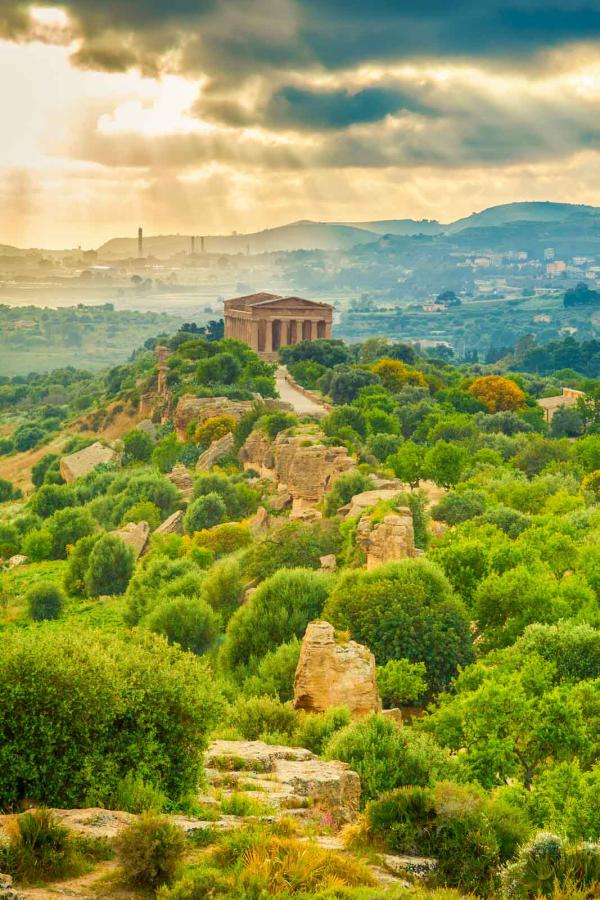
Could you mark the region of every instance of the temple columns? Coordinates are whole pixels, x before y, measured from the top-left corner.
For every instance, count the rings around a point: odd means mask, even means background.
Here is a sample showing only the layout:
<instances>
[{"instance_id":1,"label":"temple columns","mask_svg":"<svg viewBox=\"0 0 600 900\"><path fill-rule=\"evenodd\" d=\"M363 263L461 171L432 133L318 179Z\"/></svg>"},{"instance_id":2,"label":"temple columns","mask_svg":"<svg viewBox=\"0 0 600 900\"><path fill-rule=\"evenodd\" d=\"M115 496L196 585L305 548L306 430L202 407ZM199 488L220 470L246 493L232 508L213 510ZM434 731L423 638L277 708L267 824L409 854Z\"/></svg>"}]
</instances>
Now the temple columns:
<instances>
[{"instance_id":1,"label":"temple columns","mask_svg":"<svg viewBox=\"0 0 600 900\"><path fill-rule=\"evenodd\" d=\"M273 352L273 320L266 319L265 324L265 352L269 354Z\"/></svg>"}]
</instances>

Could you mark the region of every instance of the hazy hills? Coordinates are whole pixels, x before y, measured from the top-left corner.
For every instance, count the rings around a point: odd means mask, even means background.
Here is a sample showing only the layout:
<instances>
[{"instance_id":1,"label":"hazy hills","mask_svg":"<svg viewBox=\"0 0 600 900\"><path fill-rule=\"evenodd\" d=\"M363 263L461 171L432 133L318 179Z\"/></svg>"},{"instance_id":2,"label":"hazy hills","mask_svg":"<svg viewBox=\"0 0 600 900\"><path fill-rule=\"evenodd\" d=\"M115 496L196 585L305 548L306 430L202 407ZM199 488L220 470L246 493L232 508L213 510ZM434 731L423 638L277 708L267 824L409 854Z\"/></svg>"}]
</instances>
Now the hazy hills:
<instances>
[{"instance_id":1,"label":"hazy hills","mask_svg":"<svg viewBox=\"0 0 600 900\"><path fill-rule=\"evenodd\" d=\"M256 253L278 251L313 250L347 250L354 246L373 242L388 234L399 237L421 235L454 235L467 230L479 229L486 230L530 223L554 225L565 223L583 225L597 221L596 217L600 217L600 208L583 205L547 202L523 202L494 206L451 223L443 224L435 220L398 219L362 222L332 223L303 220L253 233L209 236L204 238L204 250L210 253ZM166 235L144 237L144 255L165 258L179 253L189 254L191 246L189 235ZM114 238L98 248L100 257L106 260L137 256L137 238ZM200 252L200 239L196 238L196 252Z\"/></svg>"}]
</instances>

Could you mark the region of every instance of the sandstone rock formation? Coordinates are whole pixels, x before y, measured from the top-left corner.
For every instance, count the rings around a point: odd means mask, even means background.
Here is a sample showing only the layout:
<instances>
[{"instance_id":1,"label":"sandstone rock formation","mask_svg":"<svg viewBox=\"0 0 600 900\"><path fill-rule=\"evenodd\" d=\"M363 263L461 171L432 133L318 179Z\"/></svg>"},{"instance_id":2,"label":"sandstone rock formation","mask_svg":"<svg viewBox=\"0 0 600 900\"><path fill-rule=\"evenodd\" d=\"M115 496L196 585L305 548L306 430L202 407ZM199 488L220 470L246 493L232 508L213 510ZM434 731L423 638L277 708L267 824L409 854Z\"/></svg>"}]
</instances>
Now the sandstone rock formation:
<instances>
[{"instance_id":1,"label":"sandstone rock formation","mask_svg":"<svg viewBox=\"0 0 600 900\"><path fill-rule=\"evenodd\" d=\"M256 536L264 533L270 529L270 521L268 513L264 506L260 506L252 518L250 519L249 524L252 534Z\"/></svg>"},{"instance_id":2,"label":"sandstone rock formation","mask_svg":"<svg viewBox=\"0 0 600 900\"><path fill-rule=\"evenodd\" d=\"M166 476L168 480L172 482L179 491L182 498L186 503L189 502L192 496L194 484L194 478L184 465L180 464L176 464L170 473Z\"/></svg>"},{"instance_id":3,"label":"sandstone rock formation","mask_svg":"<svg viewBox=\"0 0 600 900\"><path fill-rule=\"evenodd\" d=\"M362 492L353 496L349 503L338 509L338 513L345 518L356 517L360 515L367 509L374 507L380 502L386 502L395 499L400 492L396 489L376 489Z\"/></svg>"},{"instance_id":4,"label":"sandstone rock formation","mask_svg":"<svg viewBox=\"0 0 600 900\"><path fill-rule=\"evenodd\" d=\"M380 524L374 524L367 515L361 518L358 525L356 540L359 546L367 553L367 569L372 569L384 563L395 561L416 556L417 552L414 545L414 532L412 515L408 507L400 507L397 512L386 516Z\"/></svg>"},{"instance_id":5,"label":"sandstone rock formation","mask_svg":"<svg viewBox=\"0 0 600 900\"><path fill-rule=\"evenodd\" d=\"M210 781L215 779L215 770L240 771L246 783L251 782L271 804L282 809L301 808L309 799L318 806L334 811L339 819L351 821L358 812L360 797L360 781L358 776L347 764L336 761L325 762L306 749L266 744L261 741L236 741L218 740L211 744L206 755L207 774Z\"/></svg>"},{"instance_id":6,"label":"sandstone rock formation","mask_svg":"<svg viewBox=\"0 0 600 900\"><path fill-rule=\"evenodd\" d=\"M355 467L355 463L345 447L329 447L321 442L322 433L311 425L297 430L295 434L280 433L272 444L266 435L257 428L250 434L240 452L240 459L246 468L256 469L263 477L273 478L279 483L280 489L287 489L292 497L294 510L316 505L341 474Z\"/></svg>"},{"instance_id":7,"label":"sandstone rock formation","mask_svg":"<svg viewBox=\"0 0 600 900\"><path fill-rule=\"evenodd\" d=\"M109 533L118 537L133 550L134 556L136 560L140 557L147 547L150 533L150 528L147 522L143 521L138 523L131 522L120 528Z\"/></svg>"},{"instance_id":8,"label":"sandstone rock formation","mask_svg":"<svg viewBox=\"0 0 600 900\"><path fill-rule=\"evenodd\" d=\"M202 398L184 394L178 401L174 415L174 424L178 440L183 441L188 440L187 428L191 421L197 420L201 425L206 419L227 414L238 420L253 406L253 401L236 401L223 397Z\"/></svg>"},{"instance_id":9,"label":"sandstone rock formation","mask_svg":"<svg viewBox=\"0 0 600 900\"><path fill-rule=\"evenodd\" d=\"M336 571L337 567L337 560L335 554L328 554L320 557L320 567L323 571L327 571L331 572Z\"/></svg>"},{"instance_id":10,"label":"sandstone rock formation","mask_svg":"<svg viewBox=\"0 0 600 900\"><path fill-rule=\"evenodd\" d=\"M212 442L206 451L199 457L196 467L197 470L209 471L217 462L221 458L233 452L234 446L234 437L232 433L228 433L222 437Z\"/></svg>"},{"instance_id":11,"label":"sandstone rock formation","mask_svg":"<svg viewBox=\"0 0 600 900\"><path fill-rule=\"evenodd\" d=\"M304 636L294 682L294 708L315 712L321 712L333 706L348 706L353 716L360 716L381 710L381 702L377 687L375 658L368 648L353 641L336 643L333 625L324 621L309 623Z\"/></svg>"},{"instance_id":12,"label":"sandstone rock formation","mask_svg":"<svg viewBox=\"0 0 600 900\"><path fill-rule=\"evenodd\" d=\"M153 441L157 441L158 437L158 428L156 424L149 419L144 419L136 425L136 429L148 435Z\"/></svg>"},{"instance_id":13,"label":"sandstone rock formation","mask_svg":"<svg viewBox=\"0 0 600 900\"><path fill-rule=\"evenodd\" d=\"M9 558L7 562L7 567L10 569L23 565L27 564L29 560L27 556L21 554L17 554Z\"/></svg>"},{"instance_id":14,"label":"sandstone rock formation","mask_svg":"<svg viewBox=\"0 0 600 900\"><path fill-rule=\"evenodd\" d=\"M118 456L115 450L105 446L99 442L95 443L85 448L74 453L61 458L59 466L62 478L68 483L73 481L87 474L99 465L103 463L107 463L116 462Z\"/></svg>"},{"instance_id":15,"label":"sandstone rock formation","mask_svg":"<svg viewBox=\"0 0 600 900\"><path fill-rule=\"evenodd\" d=\"M166 535L171 534L177 534L182 535L184 530L183 524L184 514L182 510L177 510L166 519L156 528L154 533Z\"/></svg>"}]
</instances>

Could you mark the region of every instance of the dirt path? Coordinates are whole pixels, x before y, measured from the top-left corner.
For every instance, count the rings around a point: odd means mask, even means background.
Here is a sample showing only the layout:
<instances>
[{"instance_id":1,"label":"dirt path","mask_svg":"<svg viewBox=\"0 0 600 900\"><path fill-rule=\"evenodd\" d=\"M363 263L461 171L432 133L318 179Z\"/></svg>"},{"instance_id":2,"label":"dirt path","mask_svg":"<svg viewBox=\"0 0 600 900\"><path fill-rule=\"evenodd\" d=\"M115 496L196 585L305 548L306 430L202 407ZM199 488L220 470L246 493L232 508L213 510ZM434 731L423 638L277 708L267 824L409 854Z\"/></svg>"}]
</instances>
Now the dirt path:
<instances>
[{"instance_id":1,"label":"dirt path","mask_svg":"<svg viewBox=\"0 0 600 900\"><path fill-rule=\"evenodd\" d=\"M308 397L293 386L288 379L285 367L281 366L277 368L276 379L276 384L281 399L286 402L291 404L298 415L303 416L307 415L309 416L324 417L328 412L327 407Z\"/></svg>"}]
</instances>

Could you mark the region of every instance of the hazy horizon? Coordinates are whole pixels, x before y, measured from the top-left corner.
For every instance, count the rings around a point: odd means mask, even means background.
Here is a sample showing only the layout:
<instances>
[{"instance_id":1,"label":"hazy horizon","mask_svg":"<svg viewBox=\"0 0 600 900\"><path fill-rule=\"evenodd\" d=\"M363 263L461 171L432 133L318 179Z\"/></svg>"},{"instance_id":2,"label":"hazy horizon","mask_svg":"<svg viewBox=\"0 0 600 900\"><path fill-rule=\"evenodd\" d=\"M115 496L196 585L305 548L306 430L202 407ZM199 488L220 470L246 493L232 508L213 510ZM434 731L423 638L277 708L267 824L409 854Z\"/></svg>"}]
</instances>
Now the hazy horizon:
<instances>
[{"instance_id":1,"label":"hazy horizon","mask_svg":"<svg viewBox=\"0 0 600 900\"><path fill-rule=\"evenodd\" d=\"M336 0L231 0L227 3L185 0L126 3L115 0L70 0L35 3L5 0L0 3L0 67L2 140L0 147L0 243L41 248L96 247L113 237L133 236L139 224L147 234L222 234L257 231L303 219L340 223L399 218L454 220L477 210L506 202L543 200L600 205L600 61L600 10L597 0L515 0L482 4L461 0L450 11L436 0L392 4L377 0L368 6Z\"/></svg>"}]
</instances>

